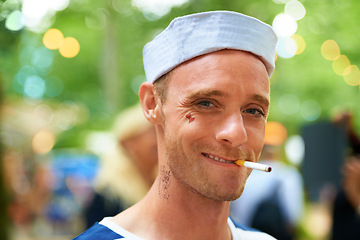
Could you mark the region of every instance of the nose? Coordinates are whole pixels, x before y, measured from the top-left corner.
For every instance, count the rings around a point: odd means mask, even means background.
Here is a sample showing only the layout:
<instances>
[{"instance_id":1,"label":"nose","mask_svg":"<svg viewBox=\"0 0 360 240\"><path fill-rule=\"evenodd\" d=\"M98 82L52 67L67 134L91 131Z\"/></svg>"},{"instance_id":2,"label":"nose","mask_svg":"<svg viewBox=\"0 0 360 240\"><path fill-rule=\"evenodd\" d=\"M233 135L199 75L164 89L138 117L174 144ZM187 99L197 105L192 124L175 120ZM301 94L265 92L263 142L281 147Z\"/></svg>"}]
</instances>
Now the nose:
<instances>
[{"instance_id":1,"label":"nose","mask_svg":"<svg viewBox=\"0 0 360 240\"><path fill-rule=\"evenodd\" d=\"M224 143L228 145L231 145L231 147L238 147L242 145L247 142L247 132L245 127L244 124L242 116L240 113L237 113L222 119L224 120L220 121L220 126L217 131L216 136L217 141Z\"/></svg>"}]
</instances>

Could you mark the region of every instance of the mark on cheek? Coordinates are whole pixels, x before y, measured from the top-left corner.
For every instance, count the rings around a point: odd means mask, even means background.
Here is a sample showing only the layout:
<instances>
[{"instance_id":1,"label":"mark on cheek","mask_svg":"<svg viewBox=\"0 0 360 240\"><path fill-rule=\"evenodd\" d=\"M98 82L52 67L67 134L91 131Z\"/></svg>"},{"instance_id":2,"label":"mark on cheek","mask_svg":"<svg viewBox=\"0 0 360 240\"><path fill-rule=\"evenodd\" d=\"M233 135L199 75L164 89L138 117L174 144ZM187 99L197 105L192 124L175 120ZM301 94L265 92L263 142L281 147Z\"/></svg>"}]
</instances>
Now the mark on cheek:
<instances>
[{"instance_id":1,"label":"mark on cheek","mask_svg":"<svg viewBox=\"0 0 360 240\"><path fill-rule=\"evenodd\" d=\"M189 113L185 116L188 120L189 118L189 123L191 123L195 118L192 117L190 113Z\"/></svg>"},{"instance_id":2,"label":"mark on cheek","mask_svg":"<svg viewBox=\"0 0 360 240\"><path fill-rule=\"evenodd\" d=\"M160 174L159 191L159 195L163 197L164 199L168 200L170 195L169 194L169 188L171 181L171 175L170 170L166 170L165 166L163 165L162 165L160 170Z\"/></svg>"}]
</instances>

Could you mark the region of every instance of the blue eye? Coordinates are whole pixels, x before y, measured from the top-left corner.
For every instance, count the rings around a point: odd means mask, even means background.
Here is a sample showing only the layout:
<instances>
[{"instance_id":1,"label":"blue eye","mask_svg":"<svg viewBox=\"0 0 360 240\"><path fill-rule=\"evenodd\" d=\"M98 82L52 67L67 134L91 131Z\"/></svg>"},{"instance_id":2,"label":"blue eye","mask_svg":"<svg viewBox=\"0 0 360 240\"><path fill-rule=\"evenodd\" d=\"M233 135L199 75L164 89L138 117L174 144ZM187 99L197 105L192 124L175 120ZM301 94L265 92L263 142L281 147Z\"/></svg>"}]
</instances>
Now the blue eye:
<instances>
[{"instance_id":1,"label":"blue eye","mask_svg":"<svg viewBox=\"0 0 360 240\"><path fill-rule=\"evenodd\" d=\"M247 109L245 112L252 114L256 114L258 111L255 109Z\"/></svg>"},{"instance_id":2,"label":"blue eye","mask_svg":"<svg viewBox=\"0 0 360 240\"><path fill-rule=\"evenodd\" d=\"M245 110L245 112L250 114L255 115L265 116L265 113L259 110L254 108L250 108L250 109Z\"/></svg>"},{"instance_id":3,"label":"blue eye","mask_svg":"<svg viewBox=\"0 0 360 240\"><path fill-rule=\"evenodd\" d=\"M213 104L211 102L207 101L201 101L197 104L202 106L205 107L211 107Z\"/></svg>"}]
</instances>

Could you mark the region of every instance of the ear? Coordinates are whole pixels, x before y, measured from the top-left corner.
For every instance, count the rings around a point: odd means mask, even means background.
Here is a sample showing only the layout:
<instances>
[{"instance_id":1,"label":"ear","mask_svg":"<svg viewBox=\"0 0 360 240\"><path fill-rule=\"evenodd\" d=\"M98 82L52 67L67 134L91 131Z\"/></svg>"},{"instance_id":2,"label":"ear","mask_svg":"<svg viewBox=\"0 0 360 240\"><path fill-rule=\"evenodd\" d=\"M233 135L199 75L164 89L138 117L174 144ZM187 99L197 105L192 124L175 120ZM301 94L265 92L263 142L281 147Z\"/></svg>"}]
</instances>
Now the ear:
<instances>
[{"instance_id":1,"label":"ear","mask_svg":"<svg viewBox=\"0 0 360 240\"><path fill-rule=\"evenodd\" d=\"M159 119L159 116L160 102L156 94L155 90L154 85L148 82L144 82L140 87L139 94L139 96L143 112L146 118L150 123L154 124L158 123Z\"/></svg>"}]
</instances>

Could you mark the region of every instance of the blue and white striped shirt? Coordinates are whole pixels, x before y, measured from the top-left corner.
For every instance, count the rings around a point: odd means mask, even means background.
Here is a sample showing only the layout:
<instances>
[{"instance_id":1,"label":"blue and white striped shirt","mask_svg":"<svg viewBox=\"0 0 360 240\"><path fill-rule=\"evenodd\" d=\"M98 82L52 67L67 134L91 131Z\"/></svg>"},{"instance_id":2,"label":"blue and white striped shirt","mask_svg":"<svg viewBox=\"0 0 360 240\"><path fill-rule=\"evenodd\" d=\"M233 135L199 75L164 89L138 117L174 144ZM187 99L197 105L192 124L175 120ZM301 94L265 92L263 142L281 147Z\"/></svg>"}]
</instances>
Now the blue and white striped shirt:
<instances>
[{"instance_id":1,"label":"blue and white striped shirt","mask_svg":"<svg viewBox=\"0 0 360 240\"><path fill-rule=\"evenodd\" d=\"M111 217L107 217L98 223L95 223L92 227L72 240L119 240L117 239L126 240L145 240L122 228L115 223L111 221ZM262 232L257 231L253 229L238 225L235 225L233 221L228 217L228 224L230 228L232 234L233 240L274 240L276 239L267 234Z\"/></svg>"}]
</instances>

